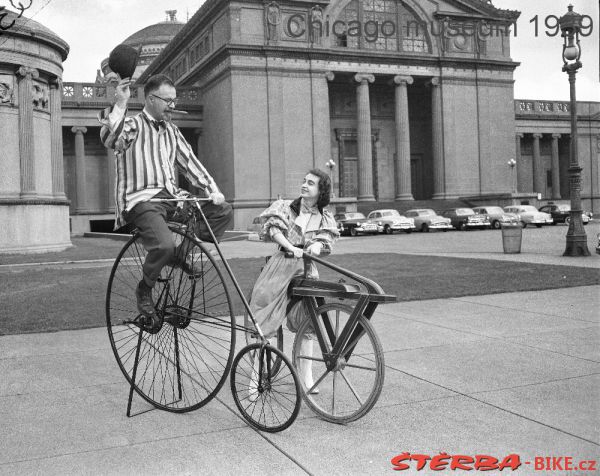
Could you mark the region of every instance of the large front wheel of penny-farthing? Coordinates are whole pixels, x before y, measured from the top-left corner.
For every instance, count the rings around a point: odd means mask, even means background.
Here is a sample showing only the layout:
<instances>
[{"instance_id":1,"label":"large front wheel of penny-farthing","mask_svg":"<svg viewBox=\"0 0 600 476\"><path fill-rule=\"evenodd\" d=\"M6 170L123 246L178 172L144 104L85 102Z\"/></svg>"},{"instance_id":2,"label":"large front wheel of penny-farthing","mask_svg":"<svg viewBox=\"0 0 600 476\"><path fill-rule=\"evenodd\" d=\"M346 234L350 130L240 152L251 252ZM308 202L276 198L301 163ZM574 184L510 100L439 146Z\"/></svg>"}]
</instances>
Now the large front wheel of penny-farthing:
<instances>
[{"instance_id":1,"label":"large front wheel of penny-farthing","mask_svg":"<svg viewBox=\"0 0 600 476\"><path fill-rule=\"evenodd\" d=\"M158 318L154 326L150 326L138 311L135 290L142 277L142 268L146 253L138 234L128 241L116 259L110 275L106 299L106 312L108 332L112 348L119 366L127 380L142 397L157 408L174 412L185 412L199 408L211 400L224 384L231 367L235 345L235 320L228 292L217 262L202 243L172 227L173 240L180 251L186 250L188 266L165 266L153 290L153 297Z\"/></svg>"},{"instance_id":2,"label":"large front wheel of penny-farthing","mask_svg":"<svg viewBox=\"0 0 600 476\"><path fill-rule=\"evenodd\" d=\"M360 316L348 342L340 353L339 357L327 363L314 332L310 319L304 320L298 330L293 347L293 363L301 376L307 373L307 365L312 365L313 386L308 388L301 382L303 398L308 406L317 414L325 420L336 423L349 423L362 417L374 406L382 390L384 379L384 356L381 344L371 324L364 316ZM351 306L338 303L329 303L317 308L317 314L327 347L326 352L330 352L354 310ZM306 339L313 339L312 354L306 344Z\"/></svg>"},{"instance_id":3,"label":"large front wheel of penny-farthing","mask_svg":"<svg viewBox=\"0 0 600 476\"><path fill-rule=\"evenodd\" d=\"M289 427L297 417L301 403L301 392L297 376L288 358L279 350L269 345L255 343L244 347L237 355L234 360L230 378L232 394L236 405L243 417L252 427L265 432L276 432L281 431ZM275 365L279 366L275 372Z\"/></svg>"}]
</instances>

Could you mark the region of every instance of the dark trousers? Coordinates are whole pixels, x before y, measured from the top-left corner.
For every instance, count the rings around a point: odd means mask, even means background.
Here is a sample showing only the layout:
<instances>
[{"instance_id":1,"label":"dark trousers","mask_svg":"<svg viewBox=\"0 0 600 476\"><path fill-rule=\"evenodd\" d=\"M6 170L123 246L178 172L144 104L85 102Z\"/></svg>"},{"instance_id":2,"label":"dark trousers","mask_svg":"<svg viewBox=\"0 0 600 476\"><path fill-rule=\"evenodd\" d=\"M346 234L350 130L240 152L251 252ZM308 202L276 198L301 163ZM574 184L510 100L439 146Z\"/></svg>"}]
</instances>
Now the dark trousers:
<instances>
[{"instance_id":1,"label":"dark trousers","mask_svg":"<svg viewBox=\"0 0 600 476\"><path fill-rule=\"evenodd\" d=\"M126 214L127 223L132 223L138 230L147 254L143 267L144 280L148 286L153 286L160 275L162 268L166 265L174 262L177 251L173 239L172 234L167 225L167 220L177 220L177 208L174 202L141 202ZM226 202L220 205L216 205L211 202L204 202L201 207L217 241L222 237L233 216L232 206ZM196 236L203 241L212 242L207 226L200 217L197 217L195 230ZM155 197L164 196L162 192Z\"/></svg>"}]
</instances>

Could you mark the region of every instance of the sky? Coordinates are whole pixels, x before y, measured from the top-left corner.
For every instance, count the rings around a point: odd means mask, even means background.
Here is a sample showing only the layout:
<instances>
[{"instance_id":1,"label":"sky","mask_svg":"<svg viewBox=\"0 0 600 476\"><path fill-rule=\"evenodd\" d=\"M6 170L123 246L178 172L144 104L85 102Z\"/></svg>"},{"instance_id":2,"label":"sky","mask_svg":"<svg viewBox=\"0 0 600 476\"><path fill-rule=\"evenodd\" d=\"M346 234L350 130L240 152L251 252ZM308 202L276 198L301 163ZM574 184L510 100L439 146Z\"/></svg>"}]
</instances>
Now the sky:
<instances>
[{"instance_id":1,"label":"sky","mask_svg":"<svg viewBox=\"0 0 600 476\"><path fill-rule=\"evenodd\" d=\"M115 46L137 31L152 24L166 20L165 10L178 9L177 18L183 21L192 16L202 4L203 0L27 0L33 3L25 15L45 25L66 41L70 46L69 56L65 62L63 80L69 82L93 82L101 62ZM522 12L517 24L517 33L511 37L511 55L513 60L521 63L514 73L515 83L515 98L569 100L569 85L566 73L562 73L562 39L559 34L553 37L546 36L546 18L551 26L554 20L550 15L561 16L566 13L569 3L573 3L575 12L588 15L593 19L592 35L581 38L583 66L577 76L577 99L581 101L600 101L599 47L600 27L599 0L493 0L494 6L504 9L517 10ZM537 15L538 21L537 36L535 30L535 21L530 22ZM0 4L11 6L8 1L0 0Z\"/></svg>"}]
</instances>

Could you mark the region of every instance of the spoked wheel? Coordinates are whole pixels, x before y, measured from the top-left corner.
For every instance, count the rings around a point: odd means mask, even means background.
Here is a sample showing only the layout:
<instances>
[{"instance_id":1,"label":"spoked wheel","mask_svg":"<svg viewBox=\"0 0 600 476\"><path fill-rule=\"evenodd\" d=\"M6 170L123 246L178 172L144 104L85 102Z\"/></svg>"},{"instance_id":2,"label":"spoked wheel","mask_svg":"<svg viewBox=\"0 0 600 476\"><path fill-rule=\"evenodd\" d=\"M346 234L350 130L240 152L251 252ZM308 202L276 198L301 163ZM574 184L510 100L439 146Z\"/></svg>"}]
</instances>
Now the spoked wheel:
<instances>
[{"instance_id":1,"label":"spoked wheel","mask_svg":"<svg viewBox=\"0 0 600 476\"><path fill-rule=\"evenodd\" d=\"M216 262L202 243L189 237L179 230L171 227L175 244L183 256L187 254L187 263L176 266L165 266L152 294L159 323L152 328L145 324L145 318L138 312L135 291L143 273L142 268L146 254L139 236L135 235L124 247L118 256L111 272L106 296L106 312L108 332L112 348L118 364L130 385L133 383L138 394L157 408L174 412L185 412L199 408L212 399L223 385L231 366L235 344L235 320L227 288Z\"/></svg>"},{"instance_id":2,"label":"spoked wheel","mask_svg":"<svg viewBox=\"0 0 600 476\"><path fill-rule=\"evenodd\" d=\"M364 316L360 316L350 339L338 358L331 361L328 366L317 340L314 342L312 355L306 355L303 346L303 340L311 338L314 334L310 319L303 321L297 333L293 348L293 361L296 369L301 369L312 361L313 388L309 389L302 383L303 397L308 406L325 420L336 423L349 423L362 417L374 406L382 390L384 379L384 357L381 344L371 324ZM316 311L325 341L329 353L350 317L353 310L351 306L338 303L330 303L319 307Z\"/></svg>"},{"instance_id":3,"label":"spoked wheel","mask_svg":"<svg viewBox=\"0 0 600 476\"><path fill-rule=\"evenodd\" d=\"M231 389L235 403L245 420L256 429L268 432L277 432L288 428L294 421L298 415L301 403L301 391L295 371L290 362L281 351L269 345L264 345L258 343L245 346L237 355L234 360L231 375ZM279 369L275 372L274 367L279 360Z\"/></svg>"}]
</instances>

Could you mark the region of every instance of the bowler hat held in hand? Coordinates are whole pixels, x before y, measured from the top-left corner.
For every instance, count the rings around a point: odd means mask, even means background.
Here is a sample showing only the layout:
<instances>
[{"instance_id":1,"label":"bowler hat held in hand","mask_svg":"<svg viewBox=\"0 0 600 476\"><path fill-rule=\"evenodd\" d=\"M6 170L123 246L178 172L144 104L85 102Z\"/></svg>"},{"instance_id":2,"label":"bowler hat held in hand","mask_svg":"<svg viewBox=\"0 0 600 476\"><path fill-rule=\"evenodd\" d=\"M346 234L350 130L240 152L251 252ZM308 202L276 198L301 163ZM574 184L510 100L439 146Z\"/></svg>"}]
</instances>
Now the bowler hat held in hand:
<instances>
[{"instance_id":1,"label":"bowler hat held in hand","mask_svg":"<svg viewBox=\"0 0 600 476\"><path fill-rule=\"evenodd\" d=\"M140 51L128 45L120 44L111 51L108 61L108 65L111 70L119 75L121 79L132 78L135 71Z\"/></svg>"}]
</instances>

